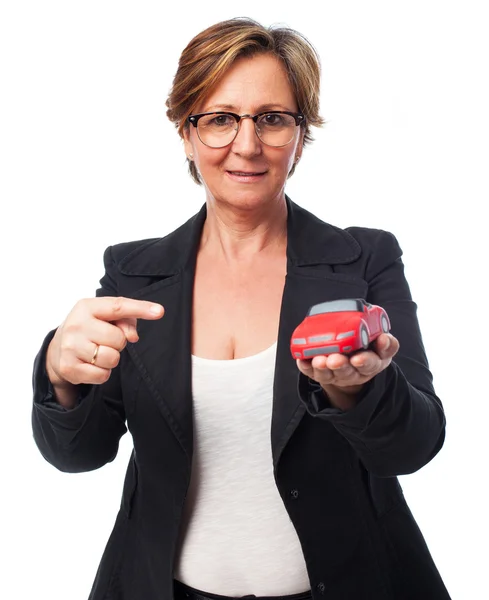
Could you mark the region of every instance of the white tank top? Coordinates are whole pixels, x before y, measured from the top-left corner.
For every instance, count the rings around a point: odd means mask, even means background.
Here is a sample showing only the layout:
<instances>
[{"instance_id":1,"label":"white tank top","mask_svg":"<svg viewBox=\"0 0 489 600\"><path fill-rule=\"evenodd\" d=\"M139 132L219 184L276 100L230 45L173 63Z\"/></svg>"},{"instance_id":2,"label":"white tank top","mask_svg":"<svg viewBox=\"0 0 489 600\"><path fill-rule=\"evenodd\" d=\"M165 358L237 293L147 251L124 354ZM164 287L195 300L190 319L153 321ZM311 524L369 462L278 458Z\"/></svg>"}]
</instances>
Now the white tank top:
<instances>
[{"instance_id":1,"label":"white tank top","mask_svg":"<svg viewBox=\"0 0 489 600\"><path fill-rule=\"evenodd\" d=\"M215 594L233 596L253 594L257 596L291 595L309 590L310 584L298 536L285 508L274 479L270 436L272 408L272 394L276 353L276 343L268 349L250 357L231 360L211 360L192 356L192 378L194 417L194 450L191 481L183 514L181 536L176 558L174 577L188 586Z\"/></svg>"}]
</instances>

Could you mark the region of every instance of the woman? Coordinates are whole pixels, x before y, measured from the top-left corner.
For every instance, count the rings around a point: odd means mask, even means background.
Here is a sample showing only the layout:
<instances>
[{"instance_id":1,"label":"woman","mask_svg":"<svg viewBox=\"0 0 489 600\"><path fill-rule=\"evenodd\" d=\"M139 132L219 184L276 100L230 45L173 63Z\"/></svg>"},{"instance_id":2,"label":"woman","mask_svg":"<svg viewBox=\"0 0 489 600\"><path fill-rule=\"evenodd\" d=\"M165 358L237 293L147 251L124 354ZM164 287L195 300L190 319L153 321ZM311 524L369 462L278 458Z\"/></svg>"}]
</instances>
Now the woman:
<instances>
[{"instance_id":1,"label":"woman","mask_svg":"<svg viewBox=\"0 0 489 600\"><path fill-rule=\"evenodd\" d=\"M114 459L127 424L134 441L118 516L92 588L91 599L198 599L242 596L347 599L445 599L449 597L402 494L396 476L415 471L432 459L443 445L445 421L441 404L434 392L398 244L389 232L355 227L344 231L321 221L285 197L284 187L311 136L310 125L319 125L319 62L313 49L303 37L289 29L267 29L245 18L219 23L196 36L184 50L168 101L168 115L181 134L193 179L204 186L207 200L198 214L165 238L120 244L105 251L105 274L96 298L79 301L60 327L48 335L35 362L33 424L35 440L44 457L59 469L71 472L93 470ZM311 305L327 300L358 297L386 308L393 333L380 335L371 349L348 356L335 354L302 361L291 359L290 336Z\"/></svg>"}]
</instances>

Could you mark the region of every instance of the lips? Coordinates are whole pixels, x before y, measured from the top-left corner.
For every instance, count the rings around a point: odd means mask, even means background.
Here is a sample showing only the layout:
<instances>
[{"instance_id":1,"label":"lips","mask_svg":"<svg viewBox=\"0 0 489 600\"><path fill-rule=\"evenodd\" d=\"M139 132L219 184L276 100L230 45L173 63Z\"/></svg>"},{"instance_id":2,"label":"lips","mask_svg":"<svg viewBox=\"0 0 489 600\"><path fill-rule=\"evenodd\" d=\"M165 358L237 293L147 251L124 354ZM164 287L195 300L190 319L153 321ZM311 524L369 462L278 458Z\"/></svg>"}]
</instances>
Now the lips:
<instances>
[{"instance_id":1,"label":"lips","mask_svg":"<svg viewBox=\"0 0 489 600\"><path fill-rule=\"evenodd\" d=\"M240 171L234 171L228 170L228 172L234 175L241 176L252 176L261 175L265 173L265 170L264 172L260 172Z\"/></svg>"}]
</instances>

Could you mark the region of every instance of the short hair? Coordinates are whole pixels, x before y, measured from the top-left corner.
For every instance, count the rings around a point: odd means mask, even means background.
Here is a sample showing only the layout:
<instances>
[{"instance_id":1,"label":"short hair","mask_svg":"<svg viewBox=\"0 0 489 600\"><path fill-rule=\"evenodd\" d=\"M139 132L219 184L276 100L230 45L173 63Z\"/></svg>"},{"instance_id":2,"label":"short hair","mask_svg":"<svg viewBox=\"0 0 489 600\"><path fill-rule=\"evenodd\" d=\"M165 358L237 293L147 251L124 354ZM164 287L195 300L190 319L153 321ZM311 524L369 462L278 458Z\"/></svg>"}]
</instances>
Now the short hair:
<instances>
[{"instance_id":1,"label":"short hair","mask_svg":"<svg viewBox=\"0 0 489 600\"><path fill-rule=\"evenodd\" d=\"M236 18L217 23L202 31L191 40L180 56L178 67L166 102L168 118L174 123L182 137L185 128L189 128L188 118L222 78L237 59L243 57L250 57L260 54L272 54L280 60L284 67L296 98L300 112L305 115L303 146L314 140L311 134L311 125L318 126L324 125L324 121L319 114L319 101L321 68L319 56L313 46L302 34L288 27L278 26L265 27L250 18ZM194 162L189 160L189 172L196 183L202 183ZM292 175L295 169L294 164L288 176Z\"/></svg>"}]
</instances>

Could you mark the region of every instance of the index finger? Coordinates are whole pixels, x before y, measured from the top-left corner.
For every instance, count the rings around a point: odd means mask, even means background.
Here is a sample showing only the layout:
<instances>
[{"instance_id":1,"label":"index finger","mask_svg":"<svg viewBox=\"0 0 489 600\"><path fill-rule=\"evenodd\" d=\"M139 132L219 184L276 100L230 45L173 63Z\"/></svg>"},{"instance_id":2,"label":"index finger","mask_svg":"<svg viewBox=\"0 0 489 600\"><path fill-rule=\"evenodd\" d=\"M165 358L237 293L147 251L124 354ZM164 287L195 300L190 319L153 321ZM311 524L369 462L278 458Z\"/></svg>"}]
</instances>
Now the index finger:
<instances>
[{"instance_id":1,"label":"index finger","mask_svg":"<svg viewBox=\"0 0 489 600\"><path fill-rule=\"evenodd\" d=\"M133 318L151 320L159 319L163 316L164 312L163 306L157 303L129 298L121 297L112 297L102 297L91 299L92 313L94 317L107 321L111 321L123 318Z\"/></svg>"}]
</instances>

